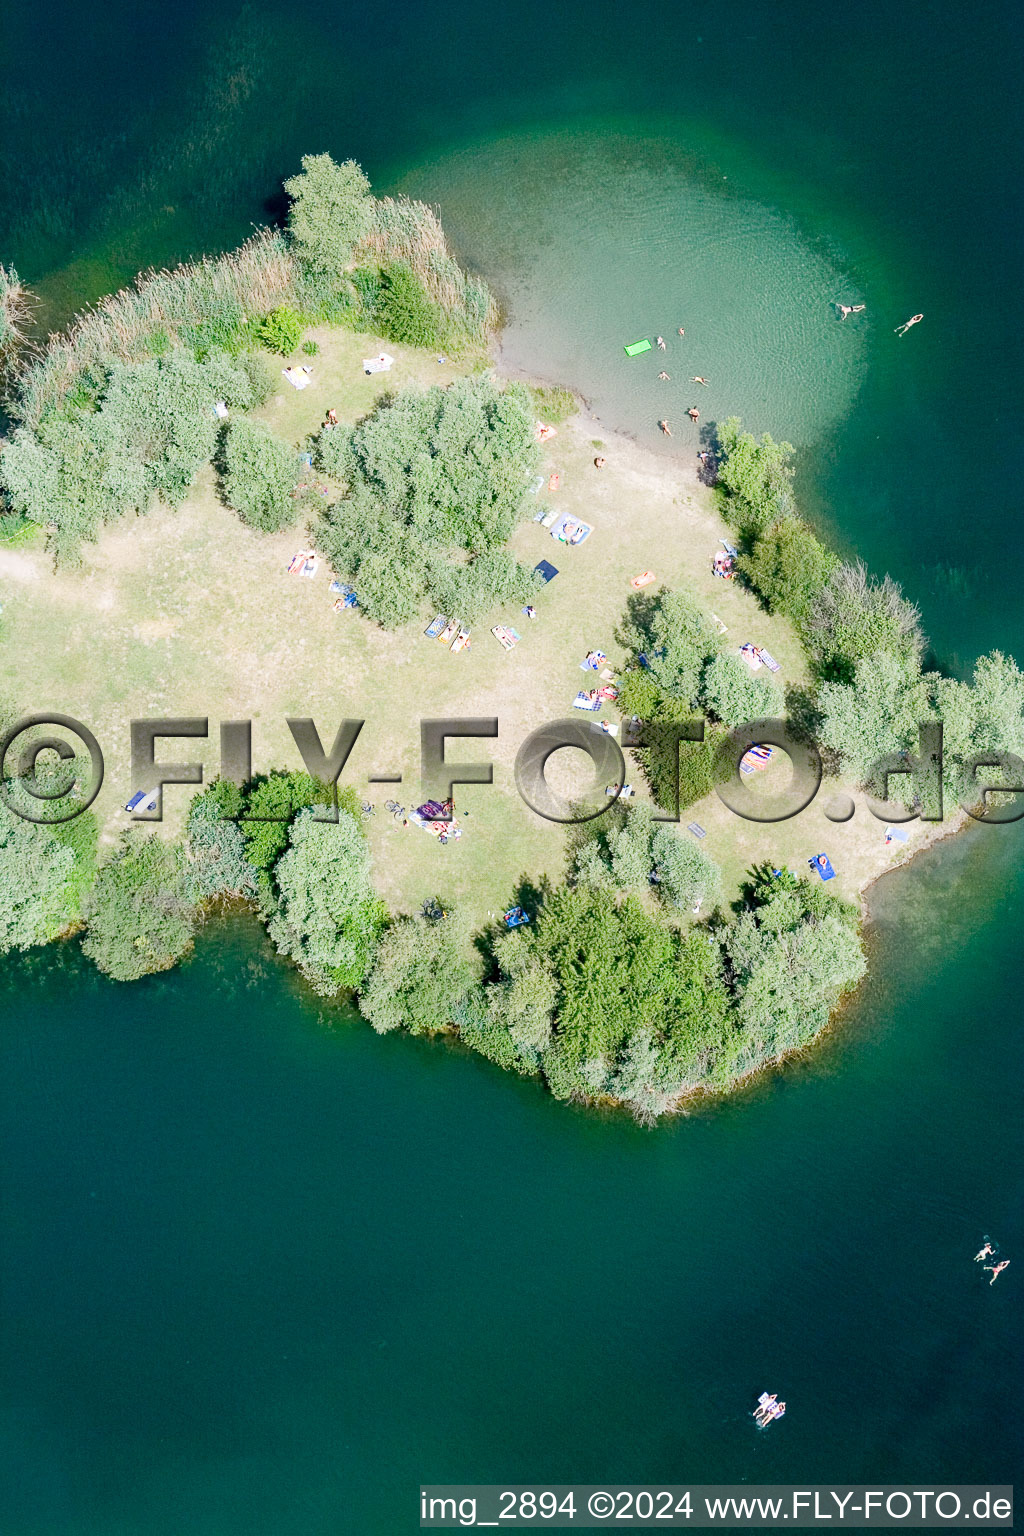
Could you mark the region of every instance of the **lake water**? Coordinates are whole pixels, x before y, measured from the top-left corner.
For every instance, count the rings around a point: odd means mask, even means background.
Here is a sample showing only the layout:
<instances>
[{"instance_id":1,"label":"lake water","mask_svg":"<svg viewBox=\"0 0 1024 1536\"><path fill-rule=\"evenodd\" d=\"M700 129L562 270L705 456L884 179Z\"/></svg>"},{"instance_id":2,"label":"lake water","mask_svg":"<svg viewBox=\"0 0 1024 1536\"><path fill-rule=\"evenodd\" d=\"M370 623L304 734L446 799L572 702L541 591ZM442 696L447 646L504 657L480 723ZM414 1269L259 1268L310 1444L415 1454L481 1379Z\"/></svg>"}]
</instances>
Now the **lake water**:
<instances>
[{"instance_id":1,"label":"lake water","mask_svg":"<svg viewBox=\"0 0 1024 1536\"><path fill-rule=\"evenodd\" d=\"M35 955L0 968L0 1527L7 1536L153 1536L413 1531L420 1481L1011 1480L1020 1459L1012 1363L1019 1353L1021 1082L1018 937L1024 888L1019 829L999 827L942 846L875 889L871 979L821 1049L731 1100L656 1132L555 1104L540 1091L448 1046L376 1037L361 1023L321 1012L244 919L210 927L189 967L128 989L104 983L69 951ZM40 290L50 321L147 264L234 242L267 213L302 151L360 158L379 188L407 188L436 202L463 252L493 278L508 304L507 361L580 387L600 417L663 450L654 423L671 408L686 461L686 376L705 374L704 418L733 413L800 446L802 502L842 546L897 574L921 607L938 656L961 670L994 644L1024 656L1023 416L1013 308L1021 228L1019 48L1007 5L971 21L948 5L868 6L834 18L798 0L680 15L607 5L391 6L387 17L265 0L257 5L68 13L55 50L52 13L5 14L1 254ZM1016 1262L993 1289L969 1260L987 1231ZM759 1436L746 1415L764 1386L788 1399L786 1422ZM621 344L662 331L670 385ZM839 296L868 309L840 326L827 308ZM926 321L899 341L891 327L921 309Z\"/></svg>"}]
</instances>

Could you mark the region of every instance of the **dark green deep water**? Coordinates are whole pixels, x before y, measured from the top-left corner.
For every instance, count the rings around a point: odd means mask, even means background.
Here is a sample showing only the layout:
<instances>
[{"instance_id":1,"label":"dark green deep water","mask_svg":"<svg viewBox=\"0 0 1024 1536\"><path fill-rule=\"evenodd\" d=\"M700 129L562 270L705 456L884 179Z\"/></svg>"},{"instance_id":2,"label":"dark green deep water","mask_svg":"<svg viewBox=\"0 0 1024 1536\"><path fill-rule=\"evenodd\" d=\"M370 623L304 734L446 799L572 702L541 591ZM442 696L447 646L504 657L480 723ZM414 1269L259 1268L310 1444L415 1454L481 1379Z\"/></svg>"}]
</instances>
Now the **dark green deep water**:
<instances>
[{"instance_id":1,"label":"dark green deep water","mask_svg":"<svg viewBox=\"0 0 1024 1536\"><path fill-rule=\"evenodd\" d=\"M411 1532L420 1480L1011 1480L1020 1461L1015 1374L1021 1339L1019 930L1024 902L1019 831L1000 827L944 845L875 889L871 978L822 1049L725 1104L653 1133L553 1104L541 1091L448 1047L386 1038L318 1010L245 922L210 927L189 967L130 989L108 985L69 953L47 952L0 968L0 1525L4 1536L151 1536ZM650 440L665 398L619 351L623 341L686 324L688 348L668 368L710 377L705 415L739 414L799 443L803 502L842 546L899 575L921 607L938 656L959 669L996 644L1024 658L1024 433L1018 356L1021 213L1020 48L1011 8L868 4L839 15L796 0L683 12L602 4L391 5L385 14L305 3L138 8L119 2L91 12L5 6L0 34L0 250L41 293L50 322L145 265L231 244L276 210L276 185L307 149L359 157L379 188L404 186L436 202L461 248L499 284L509 304L508 361L579 385L603 420ZM758 1436L746 1411L765 1385L788 1398L786 1423ZM986 1231L1015 1262L993 1290L969 1260ZM868 303L862 322L831 323L826 300L850 294ZM890 327L919 309L927 321L899 342Z\"/></svg>"}]
</instances>

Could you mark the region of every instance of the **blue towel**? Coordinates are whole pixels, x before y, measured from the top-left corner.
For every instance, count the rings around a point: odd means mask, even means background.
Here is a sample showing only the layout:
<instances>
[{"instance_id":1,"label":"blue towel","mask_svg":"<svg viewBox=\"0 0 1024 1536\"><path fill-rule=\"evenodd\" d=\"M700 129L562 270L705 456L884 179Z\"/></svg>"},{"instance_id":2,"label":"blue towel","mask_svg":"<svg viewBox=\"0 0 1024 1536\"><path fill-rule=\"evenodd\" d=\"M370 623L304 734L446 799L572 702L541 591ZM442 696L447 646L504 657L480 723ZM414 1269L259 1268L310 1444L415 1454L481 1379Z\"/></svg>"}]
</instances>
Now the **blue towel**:
<instances>
[{"instance_id":1,"label":"blue towel","mask_svg":"<svg viewBox=\"0 0 1024 1536\"><path fill-rule=\"evenodd\" d=\"M811 867L817 871L823 881L829 880L835 877L835 871L826 854L822 853L808 861Z\"/></svg>"}]
</instances>

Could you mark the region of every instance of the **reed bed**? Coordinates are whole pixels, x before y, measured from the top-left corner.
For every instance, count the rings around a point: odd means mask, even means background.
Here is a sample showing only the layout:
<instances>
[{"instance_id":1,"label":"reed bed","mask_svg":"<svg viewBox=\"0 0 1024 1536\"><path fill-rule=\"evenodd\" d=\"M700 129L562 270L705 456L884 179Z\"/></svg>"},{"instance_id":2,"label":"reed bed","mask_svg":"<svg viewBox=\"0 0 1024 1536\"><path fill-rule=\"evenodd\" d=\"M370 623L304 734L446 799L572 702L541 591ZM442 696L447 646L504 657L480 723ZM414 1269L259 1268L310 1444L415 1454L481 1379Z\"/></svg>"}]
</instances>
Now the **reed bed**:
<instances>
[{"instance_id":1,"label":"reed bed","mask_svg":"<svg viewBox=\"0 0 1024 1536\"><path fill-rule=\"evenodd\" d=\"M112 361L137 362L179 344L194 348L201 337L224 341L253 319L295 299L298 279L297 267L282 233L264 228L237 249L219 258L207 258L172 269L143 273L133 285L105 298L76 318L66 334L52 336L41 356L32 362L18 381L14 412L26 425L36 427L71 395L92 371L104 370Z\"/></svg>"},{"instance_id":2,"label":"reed bed","mask_svg":"<svg viewBox=\"0 0 1024 1536\"><path fill-rule=\"evenodd\" d=\"M437 213L425 203L405 198L388 198L376 199L373 224L356 249L356 263L370 261L382 267L395 262L404 263L416 274L432 300L438 304L458 328L481 339L498 325L498 306L486 282L464 271L452 255Z\"/></svg>"}]
</instances>

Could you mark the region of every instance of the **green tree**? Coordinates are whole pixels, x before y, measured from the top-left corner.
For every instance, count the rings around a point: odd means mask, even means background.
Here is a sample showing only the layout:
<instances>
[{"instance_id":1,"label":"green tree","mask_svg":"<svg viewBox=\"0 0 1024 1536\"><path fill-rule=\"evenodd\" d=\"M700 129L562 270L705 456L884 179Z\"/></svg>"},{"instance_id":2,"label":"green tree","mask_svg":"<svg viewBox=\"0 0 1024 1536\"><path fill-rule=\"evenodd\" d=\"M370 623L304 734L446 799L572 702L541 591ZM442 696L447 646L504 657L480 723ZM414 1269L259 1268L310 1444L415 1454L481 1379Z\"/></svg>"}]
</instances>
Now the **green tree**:
<instances>
[{"instance_id":1,"label":"green tree","mask_svg":"<svg viewBox=\"0 0 1024 1536\"><path fill-rule=\"evenodd\" d=\"M307 773L274 770L267 775L256 778L245 790L240 824L246 860L257 872L257 889L265 899L273 894L272 874L278 860L288 845L291 825L300 811L317 806L326 808L333 805L333 790ZM350 790L338 789L339 807L353 808L356 799Z\"/></svg>"},{"instance_id":2,"label":"green tree","mask_svg":"<svg viewBox=\"0 0 1024 1536\"><path fill-rule=\"evenodd\" d=\"M336 825L315 820L312 810L301 811L291 826L289 846L275 865L278 907L269 924L270 935L280 952L293 959L317 993L328 996L359 985L364 978L386 915L383 904L374 897L370 877L370 856L363 833L349 812L342 813Z\"/></svg>"},{"instance_id":3,"label":"green tree","mask_svg":"<svg viewBox=\"0 0 1024 1536\"><path fill-rule=\"evenodd\" d=\"M688 592L663 590L654 594L638 593L631 596L619 635L620 642L639 657L645 657L646 671L661 694L691 703L698 699L704 666L719 652L721 641L711 617Z\"/></svg>"},{"instance_id":4,"label":"green tree","mask_svg":"<svg viewBox=\"0 0 1024 1536\"><path fill-rule=\"evenodd\" d=\"M904 597L900 585L887 575L881 582L872 581L863 562L838 565L811 603L806 628L825 675L849 681L859 661L883 651L913 665L919 665L925 646L918 608Z\"/></svg>"},{"instance_id":5,"label":"green tree","mask_svg":"<svg viewBox=\"0 0 1024 1536\"><path fill-rule=\"evenodd\" d=\"M701 700L705 708L726 726L730 728L761 718L781 716L784 707L781 690L773 680L760 680L738 655L720 652L705 668L701 685Z\"/></svg>"},{"instance_id":6,"label":"green tree","mask_svg":"<svg viewBox=\"0 0 1024 1536\"><path fill-rule=\"evenodd\" d=\"M837 903L822 906L823 891L805 899L806 882L800 882L796 889L779 889L753 910L744 912L729 932L727 946L737 1000L739 1030L733 1038L731 1069L740 1075L779 1058L784 1053L805 1045L825 1026L834 1005L864 975L865 963L859 939L846 911Z\"/></svg>"},{"instance_id":7,"label":"green tree","mask_svg":"<svg viewBox=\"0 0 1024 1536\"><path fill-rule=\"evenodd\" d=\"M816 595L826 584L839 562L835 556L823 546L806 523L791 516L775 520L760 534L754 537L749 553L741 554L737 562L738 570L771 612L783 614L802 624L806 619Z\"/></svg>"},{"instance_id":8,"label":"green tree","mask_svg":"<svg viewBox=\"0 0 1024 1536\"><path fill-rule=\"evenodd\" d=\"M520 930L500 935L493 948L499 977L484 989L486 1006L468 1018L464 1012L458 1015L461 1036L472 1047L504 1067L529 1075L536 1074L551 1038L556 989L550 966L523 937Z\"/></svg>"},{"instance_id":9,"label":"green tree","mask_svg":"<svg viewBox=\"0 0 1024 1536\"><path fill-rule=\"evenodd\" d=\"M450 913L437 920L400 917L383 936L377 948L373 967L358 999L360 1010L379 1034L401 1027L416 1035L446 1030L457 1021L478 978L466 954L465 934L457 917Z\"/></svg>"},{"instance_id":10,"label":"green tree","mask_svg":"<svg viewBox=\"0 0 1024 1536\"><path fill-rule=\"evenodd\" d=\"M260 343L267 351L286 357L295 352L301 340L303 327L300 315L292 309L285 306L279 306L267 314L259 324L256 334Z\"/></svg>"},{"instance_id":11,"label":"green tree","mask_svg":"<svg viewBox=\"0 0 1024 1536\"><path fill-rule=\"evenodd\" d=\"M374 322L380 333L395 342L430 348L446 345L449 327L444 312L439 305L433 302L413 270L405 263L395 262L381 269L379 292L373 316Z\"/></svg>"},{"instance_id":12,"label":"green tree","mask_svg":"<svg viewBox=\"0 0 1024 1536\"><path fill-rule=\"evenodd\" d=\"M697 845L682 838L674 827L662 825L653 830L652 855L658 890L674 907L690 912L698 905L709 911L719 899L721 891L721 870Z\"/></svg>"},{"instance_id":13,"label":"green tree","mask_svg":"<svg viewBox=\"0 0 1024 1536\"><path fill-rule=\"evenodd\" d=\"M225 470L223 485L224 497L249 526L267 532L275 532L294 523L296 515L294 495L298 476L298 457L296 450L261 424L242 418L232 424L227 434L224 452Z\"/></svg>"},{"instance_id":14,"label":"green tree","mask_svg":"<svg viewBox=\"0 0 1024 1536\"><path fill-rule=\"evenodd\" d=\"M136 840L127 832L113 858L101 867L86 906L87 931L81 947L100 970L119 980L131 980L172 967L192 946L196 924L196 910L187 893L181 850L152 836Z\"/></svg>"},{"instance_id":15,"label":"green tree","mask_svg":"<svg viewBox=\"0 0 1024 1536\"><path fill-rule=\"evenodd\" d=\"M844 770L880 796L883 787L872 771L877 762L895 753L917 753L919 746L919 724L935 718L926 683L915 664L885 652L858 661L852 684L825 683L819 693L821 744L839 753ZM896 780L890 780L890 797L901 798L903 774Z\"/></svg>"},{"instance_id":16,"label":"green tree","mask_svg":"<svg viewBox=\"0 0 1024 1536\"><path fill-rule=\"evenodd\" d=\"M9 810L4 799L0 797L0 953L47 943L68 927L78 915L78 904L75 898L75 854L73 848L61 842L50 829L24 820Z\"/></svg>"},{"instance_id":17,"label":"green tree","mask_svg":"<svg viewBox=\"0 0 1024 1536\"><path fill-rule=\"evenodd\" d=\"M328 427L320 436L317 455L324 470L346 483L346 495L325 512L318 529L320 544L337 572L356 584L362 610L384 627L396 627L414 617L428 600L447 613L464 604L460 617L476 616L499 602L532 590L528 573L501 548L525 513L526 480L538 460L528 396L520 385L499 388L490 377L475 377L426 391L406 391L384 401L349 434Z\"/></svg>"},{"instance_id":18,"label":"green tree","mask_svg":"<svg viewBox=\"0 0 1024 1536\"><path fill-rule=\"evenodd\" d=\"M373 216L369 181L355 161L349 160L338 164L327 153L302 157L302 173L284 181L285 190L291 200L288 216L288 227L296 253L303 264L331 279L339 279L351 259L354 246L369 230Z\"/></svg>"},{"instance_id":19,"label":"green tree","mask_svg":"<svg viewBox=\"0 0 1024 1536\"><path fill-rule=\"evenodd\" d=\"M759 441L751 434L743 431L738 418L729 418L719 426L720 463L716 482L725 495L727 515L743 538L754 539L778 519L793 517L795 512L791 483L794 449L788 442L776 443L766 432Z\"/></svg>"}]
</instances>

